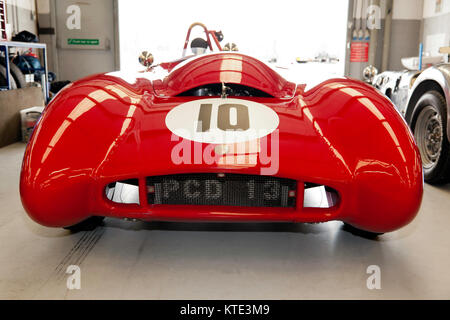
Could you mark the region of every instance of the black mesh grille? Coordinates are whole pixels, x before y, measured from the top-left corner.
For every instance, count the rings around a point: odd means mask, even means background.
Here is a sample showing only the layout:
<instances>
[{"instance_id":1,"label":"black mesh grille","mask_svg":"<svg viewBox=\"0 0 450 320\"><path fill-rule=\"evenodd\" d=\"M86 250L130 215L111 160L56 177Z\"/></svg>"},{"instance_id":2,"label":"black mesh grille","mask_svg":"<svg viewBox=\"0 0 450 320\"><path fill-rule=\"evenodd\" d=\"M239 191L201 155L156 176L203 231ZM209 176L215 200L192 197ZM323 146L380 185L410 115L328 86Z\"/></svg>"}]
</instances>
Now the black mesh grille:
<instances>
[{"instance_id":1,"label":"black mesh grille","mask_svg":"<svg viewBox=\"0 0 450 320\"><path fill-rule=\"evenodd\" d=\"M267 176L232 174L206 174L187 174L147 177L147 195L149 204L192 205L240 206L263 207L295 207L296 197L296 188L297 184L295 180Z\"/></svg>"}]
</instances>

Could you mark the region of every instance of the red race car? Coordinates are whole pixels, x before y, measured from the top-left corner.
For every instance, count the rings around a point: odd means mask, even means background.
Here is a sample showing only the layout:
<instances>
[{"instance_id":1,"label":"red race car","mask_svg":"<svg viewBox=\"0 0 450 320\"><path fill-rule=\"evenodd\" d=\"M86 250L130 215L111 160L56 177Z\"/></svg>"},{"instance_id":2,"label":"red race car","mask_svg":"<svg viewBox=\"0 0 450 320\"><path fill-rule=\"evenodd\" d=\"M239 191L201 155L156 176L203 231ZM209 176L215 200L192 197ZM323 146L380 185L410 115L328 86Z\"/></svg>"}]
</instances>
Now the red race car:
<instances>
[{"instance_id":1,"label":"red race car","mask_svg":"<svg viewBox=\"0 0 450 320\"><path fill-rule=\"evenodd\" d=\"M59 93L46 108L32 135L24 156L20 187L22 204L32 219L45 226L76 228L109 217L144 220L187 221L233 221L324 222L338 219L355 228L375 234L396 230L408 224L418 212L423 194L423 176L420 156L408 126L389 101L369 85L350 79L331 79L305 92L305 86L287 81L265 63L244 54L229 51L195 55L175 61L152 66L153 57L145 53L140 58L147 71L132 75L118 72L91 76L70 84ZM210 36L217 40L220 34L205 29L207 41L197 41L198 47L211 46Z\"/></svg>"}]
</instances>

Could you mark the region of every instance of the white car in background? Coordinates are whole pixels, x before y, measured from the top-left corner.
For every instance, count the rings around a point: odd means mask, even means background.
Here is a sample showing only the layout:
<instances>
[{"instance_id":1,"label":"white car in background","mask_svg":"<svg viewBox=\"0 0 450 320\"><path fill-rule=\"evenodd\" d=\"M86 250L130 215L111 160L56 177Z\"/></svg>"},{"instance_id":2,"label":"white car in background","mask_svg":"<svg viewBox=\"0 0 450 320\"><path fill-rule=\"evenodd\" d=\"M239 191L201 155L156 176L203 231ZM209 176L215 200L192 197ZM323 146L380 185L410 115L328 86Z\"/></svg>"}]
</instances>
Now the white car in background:
<instances>
[{"instance_id":1,"label":"white car in background","mask_svg":"<svg viewBox=\"0 0 450 320\"><path fill-rule=\"evenodd\" d=\"M424 170L424 180L431 184L438 184L450 182L450 67L450 63L442 63L430 67L423 70L387 71L377 75L376 69L370 65L364 71L364 78L392 100L395 106L405 119L413 132L415 139L420 151Z\"/></svg>"}]
</instances>

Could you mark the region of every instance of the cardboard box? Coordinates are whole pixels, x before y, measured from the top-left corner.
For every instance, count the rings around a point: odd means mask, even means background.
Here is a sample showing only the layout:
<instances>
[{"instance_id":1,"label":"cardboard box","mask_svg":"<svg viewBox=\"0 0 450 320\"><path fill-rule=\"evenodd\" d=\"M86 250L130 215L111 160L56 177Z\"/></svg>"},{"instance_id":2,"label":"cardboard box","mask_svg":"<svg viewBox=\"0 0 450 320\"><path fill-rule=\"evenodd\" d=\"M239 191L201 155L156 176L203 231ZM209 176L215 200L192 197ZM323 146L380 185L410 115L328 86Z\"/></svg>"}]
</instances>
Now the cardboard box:
<instances>
[{"instance_id":1,"label":"cardboard box","mask_svg":"<svg viewBox=\"0 0 450 320\"><path fill-rule=\"evenodd\" d=\"M35 87L30 87L14 90L0 91L0 147L8 145L22 140L20 110L30 107L40 106L44 107L44 97L41 88Z\"/></svg>"}]
</instances>

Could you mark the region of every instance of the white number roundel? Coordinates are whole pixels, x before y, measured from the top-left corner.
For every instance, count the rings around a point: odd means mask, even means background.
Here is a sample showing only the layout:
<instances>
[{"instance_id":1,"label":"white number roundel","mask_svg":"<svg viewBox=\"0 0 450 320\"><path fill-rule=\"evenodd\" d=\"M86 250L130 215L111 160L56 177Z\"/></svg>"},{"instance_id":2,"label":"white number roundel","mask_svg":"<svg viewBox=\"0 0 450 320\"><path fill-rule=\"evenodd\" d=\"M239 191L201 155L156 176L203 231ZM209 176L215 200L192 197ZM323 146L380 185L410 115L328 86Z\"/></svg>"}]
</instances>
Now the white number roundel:
<instances>
[{"instance_id":1,"label":"white number roundel","mask_svg":"<svg viewBox=\"0 0 450 320\"><path fill-rule=\"evenodd\" d=\"M175 107L167 114L165 122L169 130L176 135L180 137L198 142L219 144L243 142L257 139L271 134L279 126L279 117L272 109L262 104L255 102L246 100L231 98L222 99L220 98L211 98L209 99L201 99L181 104Z\"/></svg>"}]
</instances>

